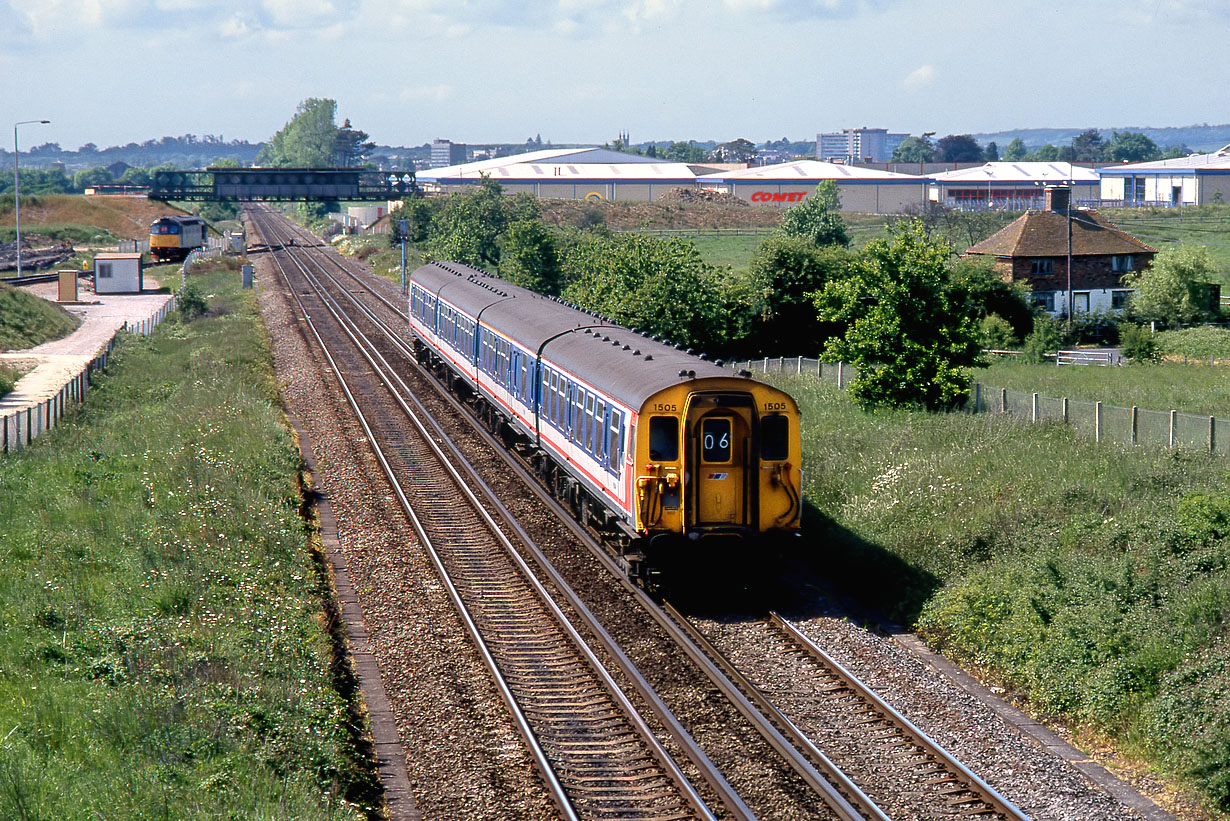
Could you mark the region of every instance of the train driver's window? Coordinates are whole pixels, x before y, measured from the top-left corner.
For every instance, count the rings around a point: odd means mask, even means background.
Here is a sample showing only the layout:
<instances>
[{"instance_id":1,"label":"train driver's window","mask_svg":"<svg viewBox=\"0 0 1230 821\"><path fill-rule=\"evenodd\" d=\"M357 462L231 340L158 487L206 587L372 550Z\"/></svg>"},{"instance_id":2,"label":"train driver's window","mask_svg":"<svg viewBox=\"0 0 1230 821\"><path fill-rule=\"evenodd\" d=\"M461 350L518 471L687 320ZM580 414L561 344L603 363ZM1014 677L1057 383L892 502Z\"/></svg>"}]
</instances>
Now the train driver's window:
<instances>
[{"instance_id":1,"label":"train driver's window","mask_svg":"<svg viewBox=\"0 0 1230 821\"><path fill-rule=\"evenodd\" d=\"M789 455L789 428L788 417L780 415L762 417L761 423L761 459L768 461L785 461Z\"/></svg>"},{"instance_id":2,"label":"train driver's window","mask_svg":"<svg viewBox=\"0 0 1230 821\"><path fill-rule=\"evenodd\" d=\"M679 457L679 441L678 422L674 417L664 416L652 416L650 420L649 455L651 460L662 461L676 461Z\"/></svg>"}]
</instances>

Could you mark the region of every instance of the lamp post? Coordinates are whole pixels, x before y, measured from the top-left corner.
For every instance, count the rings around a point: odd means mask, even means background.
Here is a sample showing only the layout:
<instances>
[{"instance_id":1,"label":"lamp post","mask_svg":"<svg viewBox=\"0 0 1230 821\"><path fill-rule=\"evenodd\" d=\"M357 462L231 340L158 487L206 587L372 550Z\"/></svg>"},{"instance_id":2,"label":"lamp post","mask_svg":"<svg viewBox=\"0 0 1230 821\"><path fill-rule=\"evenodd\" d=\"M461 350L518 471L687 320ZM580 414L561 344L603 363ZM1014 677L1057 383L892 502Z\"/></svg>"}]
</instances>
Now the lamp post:
<instances>
[{"instance_id":1,"label":"lamp post","mask_svg":"<svg viewBox=\"0 0 1230 821\"><path fill-rule=\"evenodd\" d=\"M18 126L25 124L47 124L51 121L43 119L44 120L35 120L19 121L14 124L14 164L15 186L15 215L17 266L17 276L21 277L21 250L20 217L19 164L18 135Z\"/></svg>"}]
</instances>

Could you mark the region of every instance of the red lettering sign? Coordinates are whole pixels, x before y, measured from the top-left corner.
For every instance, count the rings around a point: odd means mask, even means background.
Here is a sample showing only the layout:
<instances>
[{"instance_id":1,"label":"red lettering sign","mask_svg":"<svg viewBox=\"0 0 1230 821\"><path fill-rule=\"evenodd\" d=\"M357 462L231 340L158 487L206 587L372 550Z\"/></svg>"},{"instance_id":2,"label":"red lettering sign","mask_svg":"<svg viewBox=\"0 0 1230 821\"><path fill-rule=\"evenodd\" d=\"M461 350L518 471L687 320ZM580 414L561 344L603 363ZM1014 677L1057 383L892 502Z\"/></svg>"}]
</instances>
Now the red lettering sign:
<instances>
[{"instance_id":1,"label":"red lettering sign","mask_svg":"<svg viewBox=\"0 0 1230 821\"><path fill-rule=\"evenodd\" d=\"M788 202L794 203L802 201L806 195L806 192L774 192L759 191L752 193L750 200L753 202L777 203Z\"/></svg>"}]
</instances>

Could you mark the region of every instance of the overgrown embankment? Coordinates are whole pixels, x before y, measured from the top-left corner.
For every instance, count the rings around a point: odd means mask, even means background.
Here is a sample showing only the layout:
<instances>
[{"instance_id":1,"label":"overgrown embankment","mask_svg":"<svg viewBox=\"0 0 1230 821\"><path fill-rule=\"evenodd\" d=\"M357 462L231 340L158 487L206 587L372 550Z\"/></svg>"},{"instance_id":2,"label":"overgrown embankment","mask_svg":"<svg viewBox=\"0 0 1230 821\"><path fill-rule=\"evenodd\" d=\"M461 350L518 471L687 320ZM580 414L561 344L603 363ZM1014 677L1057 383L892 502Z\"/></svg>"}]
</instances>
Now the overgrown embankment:
<instances>
[{"instance_id":1,"label":"overgrown embankment","mask_svg":"<svg viewBox=\"0 0 1230 821\"><path fill-rule=\"evenodd\" d=\"M354 761L347 703L331 684L332 646L324 628L326 591L307 549L297 484L301 461L282 420L267 346L251 294L238 291L238 278L230 272L199 277L199 291L210 296L203 318L171 322L150 338L123 338L106 373L94 379L86 406L29 447L0 461L0 818L170 817L363 818L371 775Z\"/></svg>"},{"instance_id":2,"label":"overgrown embankment","mask_svg":"<svg viewBox=\"0 0 1230 821\"><path fill-rule=\"evenodd\" d=\"M1195 785L1216 812L1230 812L1230 601L1230 503L1226 461L1198 451L1119 448L1082 439L1059 424L1036 425L997 415L978 416L885 410L865 414L832 387L806 378L789 378L783 384L800 402L804 420L805 496L812 506L808 540L838 581L918 628L936 646L1027 697L1037 712L1064 717Z\"/></svg>"}]
</instances>

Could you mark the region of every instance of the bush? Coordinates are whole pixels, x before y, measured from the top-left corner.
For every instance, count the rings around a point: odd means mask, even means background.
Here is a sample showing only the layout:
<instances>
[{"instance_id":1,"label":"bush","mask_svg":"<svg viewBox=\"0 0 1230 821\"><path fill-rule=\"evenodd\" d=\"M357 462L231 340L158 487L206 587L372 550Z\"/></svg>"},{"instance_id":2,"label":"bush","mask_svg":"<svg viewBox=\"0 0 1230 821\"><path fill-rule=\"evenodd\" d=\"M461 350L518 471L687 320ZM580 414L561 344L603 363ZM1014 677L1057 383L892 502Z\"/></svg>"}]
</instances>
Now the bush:
<instances>
[{"instance_id":1,"label":"bush","mask_svg":"<svg viewBox=\"0 0 1230 821\"><path fill-rule=\"evenodd\" d=\"M1044 361L1047 353L1053 354L1063 345L1063 337L1058 324L1055 319L1048 314L1040 314L1035 317L1033 329L1025 339L1023 348L1025 361L1039 363Z\"/></svg>"},{"instance_id":2,"label":"bush","mask_svg":"<svg viewBox=\"0 0 1230 821\"><path fill-rule=\"evenodd\" d=\"M1160 353L1167 355L1198 359L1216 358L1221 359L1230 359L1230 329L1207 326L1202 326L1178 330L1164 331L1157 334L1157 343Z\"/></svg>"},{"instance_id":3,"label":"bush","mask_svg":"<svg viewBox=\"0 0 1230 821\"><path fill-rule=\"evenodd\" d=\"M1157 341L1149 328L1131 323L1125 323L1119 327L1120 343L1123 355L1134 362L1155 362L1161 359Z\"/></svg>"},{"instance_id":4,"label":"bush","mask_svg":"<svg viewBox=\"0 0 1230 821\"><path fill-rule=\"evenodd\" d=\"M991 350L1004 350L1013 348L1017 342L1012 325L1005 319L997 314L992 313L983 318L980 324L980 330L983 348Z\"/></svg>"},{"instance_id":5,"label":"bush","mask_svg":"<svg viewBox=\"0 0 1230 821\"><path fill-rule=\"evenodd\" d=\"M189 282L180 289L178 297L178 308L181 318L185 320L190 320L204 315L207 310L207 300L195 283Z\"/></svg>"},{"instance_id":6,"label":"bush","mask_svg":"<svg viewBox=\"0 0 1230 821\"><path fill-rule=\"evenodd\" d=\"M17 374L12 370L0 364L0 397L12 391L15 386L17 379Z\"/></svg>"}]
</instances>

